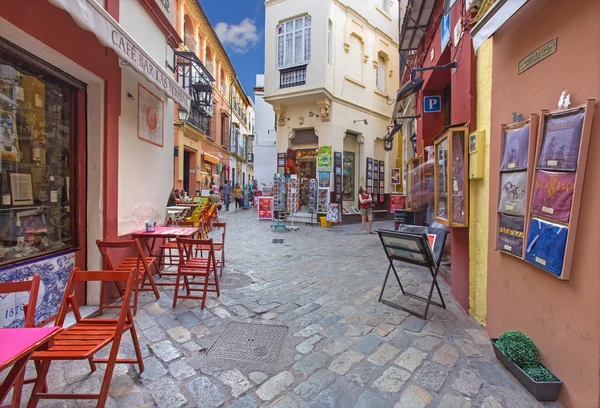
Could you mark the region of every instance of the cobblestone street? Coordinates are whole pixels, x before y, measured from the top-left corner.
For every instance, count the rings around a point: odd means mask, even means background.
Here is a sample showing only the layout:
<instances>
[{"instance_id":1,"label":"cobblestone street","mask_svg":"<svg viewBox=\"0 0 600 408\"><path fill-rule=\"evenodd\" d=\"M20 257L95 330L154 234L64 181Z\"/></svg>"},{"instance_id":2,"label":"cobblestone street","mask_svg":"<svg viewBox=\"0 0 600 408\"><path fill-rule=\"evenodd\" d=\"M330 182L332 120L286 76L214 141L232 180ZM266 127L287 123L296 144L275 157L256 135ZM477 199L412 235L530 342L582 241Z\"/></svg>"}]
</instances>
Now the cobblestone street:
<instances>
[{"instance_id":1,"label":"cobblestone street","mask_svg":"<svg viewBox=\"0 0 600 408\"><path fill-rule=\"evenodd\" d=\"M298 232L271 232L268 221L256 221L256 211L225 212L221 219L227 221L227 262L223 277L221 297L211 296L204 311L198 301L186 300L171 309L172 289L161 288L161 298L156 302L150 292L140 292L140 307L135 319L146 367L141 376L134 365L117 365L107 407L275 407L279 408L306 407L408 408L427 407L460 408L475 407L496 408L561 407L558 403L540 404L502 367L495 357L483 328L463 312L450 296L448 285L440 283L448 308L431 307L428 322L377 302L378 295L388 265L377 235L362 235L358 224L327 229L301 225ZM255 323L288 327L276 329L284 333L282 349L275 362L258 362L211 357L210 347L232 322ZM49 377L50 390L69 392L90 392L99 389L103 369L91 374L87 361L53 363ZM418 279L428 272L399 267L402 282L412 291L425 289L428 281ZM95 406L93 401L43 401L39 406ZM268 355L276 345L277 335L267 339L268 346L256 352L256 356ZM129 334L121 348L121 354L135 357ZM375 228L393 228L393 221L375 222ZM391 279L386 292L389 296L399 290ZM273 238L284 239L283 243L273 243ZM29 394L29 385L24 392L24 400Z\"/></svg>"}]
</instances>

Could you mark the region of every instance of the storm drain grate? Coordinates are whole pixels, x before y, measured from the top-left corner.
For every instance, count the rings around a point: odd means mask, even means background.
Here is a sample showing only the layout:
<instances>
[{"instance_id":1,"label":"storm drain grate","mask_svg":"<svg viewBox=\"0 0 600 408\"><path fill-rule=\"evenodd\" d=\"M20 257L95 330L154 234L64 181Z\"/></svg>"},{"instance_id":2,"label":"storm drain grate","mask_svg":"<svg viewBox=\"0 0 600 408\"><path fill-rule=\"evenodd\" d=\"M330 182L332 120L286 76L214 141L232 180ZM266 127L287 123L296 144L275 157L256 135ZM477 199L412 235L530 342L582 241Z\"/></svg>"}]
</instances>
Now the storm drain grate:
<instances>
[{"instance_id":1,"label":"storm drain grate","mask_svg":"<svg viewBox=\"0 0 600 408\"><path fill-rule=\"evenodd\" d=\"M233 322L227 326L207 352L207 356L218 358L272 363L278 360L284 341L288 331L288 327L284 326L247 323Z\"/></svg>"},{"instance_id":2,"label":"storm drain grate","mask_svg":"<svg viewBox=\"0 0 600 408\"><path fill-rule=\"evenodd\" d=\"M273 239L272 242L274 244L282 244L284 243L284 239Z\"/></svg>"},{"instance_id":3,"label":"storm drain grate","mask_svg":"<svg viewBox=\"0 0 600 408\"><path fill-rule=\"evenodd\" d=\"M219 287L222 289L232 289L241 288L250 285L252 282L252 278L246 275L239 273L225 273L225 276L219 279Z\"/></svg>"}]
</instances>

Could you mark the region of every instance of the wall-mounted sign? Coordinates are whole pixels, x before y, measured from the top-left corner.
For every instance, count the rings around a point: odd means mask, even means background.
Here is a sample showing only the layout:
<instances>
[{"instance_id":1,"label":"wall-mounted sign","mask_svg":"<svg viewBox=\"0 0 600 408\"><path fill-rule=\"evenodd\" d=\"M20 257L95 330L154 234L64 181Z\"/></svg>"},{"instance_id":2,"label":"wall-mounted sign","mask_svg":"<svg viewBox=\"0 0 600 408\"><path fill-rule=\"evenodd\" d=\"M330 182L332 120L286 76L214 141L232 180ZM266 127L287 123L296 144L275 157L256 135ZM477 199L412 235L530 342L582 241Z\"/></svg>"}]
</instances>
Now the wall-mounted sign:
<instances>
[{"instance_id":1,"label":"wall-mounted sign","mask_svg":"<svg viewBox=\"0 0 600 408\"><path fill-rule=\"evenodd\" d=\"M519 62L518 67L518 74L520 74L547 58L553 54L557 51L557 38L554 38L536 49L532 52L526 57Z\"/></svg>"},{"instance_id":2,"label":"wall-mounted sign","mask_svg":"<svg viewBox=\"0 0 600 408\"><path fill-rule=\"evenodd\" d=\"M441 96L437 95L435 96L424 96L423 103L424 112L427 113L440 112L441 110Z\"/></svg>"},{"instance_id":3,"label":"wall-mounted sign","mask_svg":"<svg viewBox=\"0 0 600 408\"><path fill-rule=\"evenodd\" d=\"M441 25L441 53L449 43L450 35L450 13L446 13L442 18Z\"/></svg>"}]
</instances>

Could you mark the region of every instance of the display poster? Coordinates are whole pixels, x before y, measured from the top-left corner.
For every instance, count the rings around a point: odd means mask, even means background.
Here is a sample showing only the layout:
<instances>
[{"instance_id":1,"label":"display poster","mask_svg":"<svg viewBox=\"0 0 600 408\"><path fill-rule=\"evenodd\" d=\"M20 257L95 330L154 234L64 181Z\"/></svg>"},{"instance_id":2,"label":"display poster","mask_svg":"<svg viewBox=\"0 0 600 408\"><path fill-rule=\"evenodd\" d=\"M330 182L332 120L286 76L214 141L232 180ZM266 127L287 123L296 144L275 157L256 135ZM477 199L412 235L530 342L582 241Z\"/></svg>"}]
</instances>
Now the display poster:
<instances>
[{"instance_id":1,"label":"display poster","mask_svg":"<svg viewBox=\"0 0 600 408\"><path fill-rule=\"evenodd\" d=\"M355 198L355 152L346 152L346 150L343 154L343 201L353 201Z\"/></svg>"},{"instance_id":2,"label":"display poster","mask_svg":"<svg viewBox=\"0 0 600 408\"><path fill-rule=\"evenodd\" d=\"M403 210L405 207L405 197L404 195L396 194L391 194L390 197L390 210L389 212L393 214L397 210Z\"/></svg>"},{"instance_id":3,"label":"display poster","mask_svg":"<svg viewBox=\"0 0 600 408\"><path fill-rule=\"evenodd\" d=\"M513 215L524 215L525 209L527 174L526 170L521 172L507 173L501 173L500 196L500 201L498 209L498 212Z\"/></svg>"},{"instance_id":4,"label":"display poster","mask_svg":"<svg viewBox=\"0 0 600 408\"><path fill-rule=\"evenodd\" d=\"M574 171L577 169L577 165L585 112L585 108L567 114L561 113L553 114L549 115L545 123L542 145L539 158L538 169L561 171L565 170Z\"/></svg>"},{"instance_id":5,"label":"display poster","mask_svg":"<svg viewBox=\"0 0 600 408\"><path fill-rule=\"evenodd\" d=\"M278 153L277 158L277 173L283 174L285 171L285 167L286 157L285 153Z\"/></svg>"},{"instance_id":6,"label":"display poster","mask_svg":"<svg viewBox=\"0 0 600 408\"><path fill-rule=\"evenodd\" d=\"M342 204L342 189L343 191L342 182L342 152L334 152L334 172L333 183L335 195L335 202Z\"/></svg>"},{"instance_id":7,"label":"display poster","mask_svg":"<svg viewBox=\"0 0 600 408\"><path fill-rule=\"evenodd\" d=\"M327 188L319 188L318 193L317 208L317 212L320 213L326 214L328 212L329 204L329 189Z\"/></svg>"},{"instance_id":8,"label":"display poster","mask_svg":"<svg viewBox=\"0 0 600 408\"><path fill-rule=\"evenodd\" d=\"M530 223L525 256L525 260L541 268L546 270L559 277L561 276L568 233L568 228L564 226L543 221L543 220L532 218Z\"/></svg>"},{"instance_id":9,"label":"display poster","mask_svg":"<svg viewBox=\"0 0 600 408\"><path fill-rule=\"evenodd\" d=\"M398 168L391 168L390 171L390 176L391 184L393 185L397 185L401 183L401 176L400 169Z\"/></svg>"},{"instance_id":10,"label":"display poster","mask_svg":"<svg viewBox=\"0 0 600 408\"><path fill-rule=\"evenodd\" d=\"M330 202L328 212L327 210L326 220L332 223L338 223L341 221L340 214L340 204L336 203L331 203Z\"/></svg>"},{"instance_id":11,"label":"display poster","mask_svg":"<svg viewBox=\"0 0 600 408\"><path fill-rule=\"evenodd\" d=\"M510 171L523 170L527 168L528 164L529 136L530 130L530 124L516 129L507 129L504 136L504 152L502 161L500 171Z\"/></svg>"},{"instance_id":12,"label":"display poster","mask_svg":"<svg viewBox=\"0 0 600 408\"><path fill-rule=\"evenodd\" d=\"M532 213L550 218L567 223L570 217L573 198L576 172L547 172L539 169L536 174L536 178L533 187Z\"/></svg>"},{"instance_id":13,"label":"display poster","mask_svg":"<svg viewBox=\"0 0 600 408\"><path fill-rule=\"evenodd\" d=\"M138 84L138 138L158 146L163 147L164 141L164 103L160 98L140 84Z\"/></svg>"},{"instance_id":14,"label":"display poster","mask_svg":"<svg viewBox=\"0 0 600 408\"><path fill-rule=\"evenodd\" d=\"M12 112L4 111L0 111L0 141L1 161L11 161L15 162L19 161L19 157L17 133L17 125L14 114Z\"/></svg>"},{"instance_id":15,"label":"display poster","mask_svg":"<svg viewBox=\"0 0 600 408\"><path fill-rule=\"evenodd\" d=\"M31 174L23 173L10 173L10 177L12 197L12 204L16 206L21 205L33 205L33 199L32 178ZM43 198L41 194L40 194L39 200L45 202L48 198L46 193ZM41 190L45 193L47 190Z\"/></svg>"},{"instance_id":16,"label":"display poster","mask_svg":"<svg viewBox=\"0 0 600 408\"><path fill-rule=\"evenodd\" d=\"M500 214L499 219L499 232L497 248L500 251L512 254L521 258L523 252L524 230L524 217L520 216L513 216Z\"/></svg>"},{"instance_id":17,"label":"display poster","mask_svg":"<svg viewBox=\"0 0 600 408\"><path fill-rule=\"evenodd\" d=\"M329 188L330 186L330 173L328 172L319 172L319 187L325 188Z\"/></svg>"},{"instance_id":18,"label":"display poster","mask_svg":"<svg viewBox=\"0 0 600 408\"><path fill-rule=\"evenodd\" d=\"M260 196L258 199L258 220L273 220L273 197Z\"/></svg>"},{"instance_id":19,"label":"display poster","mask_svg":"<svg viewBox=\"0 0 600 408\"><path fill-rule=\"evenodd\" d=\"M333 165L332 146L321 146L318 148L317 159L317 171L322 172L331 172L333 169Z\"/></svg>"},{"instance_id":20,"label":"display poster","mask_svg":"<svg viewBox=\"0 0 600 408\"><path fill-rule=\"evenodd\" d=\"M317 198L318 184L317 179L310 179L309 182L309 191L308 208L308 212L311 213L315 213L317 210Z\"/></svg>"}]
</instances>

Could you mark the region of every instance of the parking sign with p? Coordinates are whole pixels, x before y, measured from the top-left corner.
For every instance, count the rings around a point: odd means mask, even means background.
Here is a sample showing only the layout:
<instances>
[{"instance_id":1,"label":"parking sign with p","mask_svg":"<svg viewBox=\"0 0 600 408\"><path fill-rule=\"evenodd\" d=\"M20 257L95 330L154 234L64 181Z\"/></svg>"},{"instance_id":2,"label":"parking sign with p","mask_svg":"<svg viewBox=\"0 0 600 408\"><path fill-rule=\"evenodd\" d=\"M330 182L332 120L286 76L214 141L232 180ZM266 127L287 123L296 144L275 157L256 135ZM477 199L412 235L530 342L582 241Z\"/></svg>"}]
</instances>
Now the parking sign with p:
<instances>
[{"instance_id":1,"label":"parking sign with p","mask_svg":"<svg viewBox=\"0 0 600 408\"><path fill-rule=\"evenodd\" d=\"M439 96L425 96L423 100L424 108L424 112L426 113L439 112L441 111L441 96L437 95Z\"/></svg>"}]
</instances>

